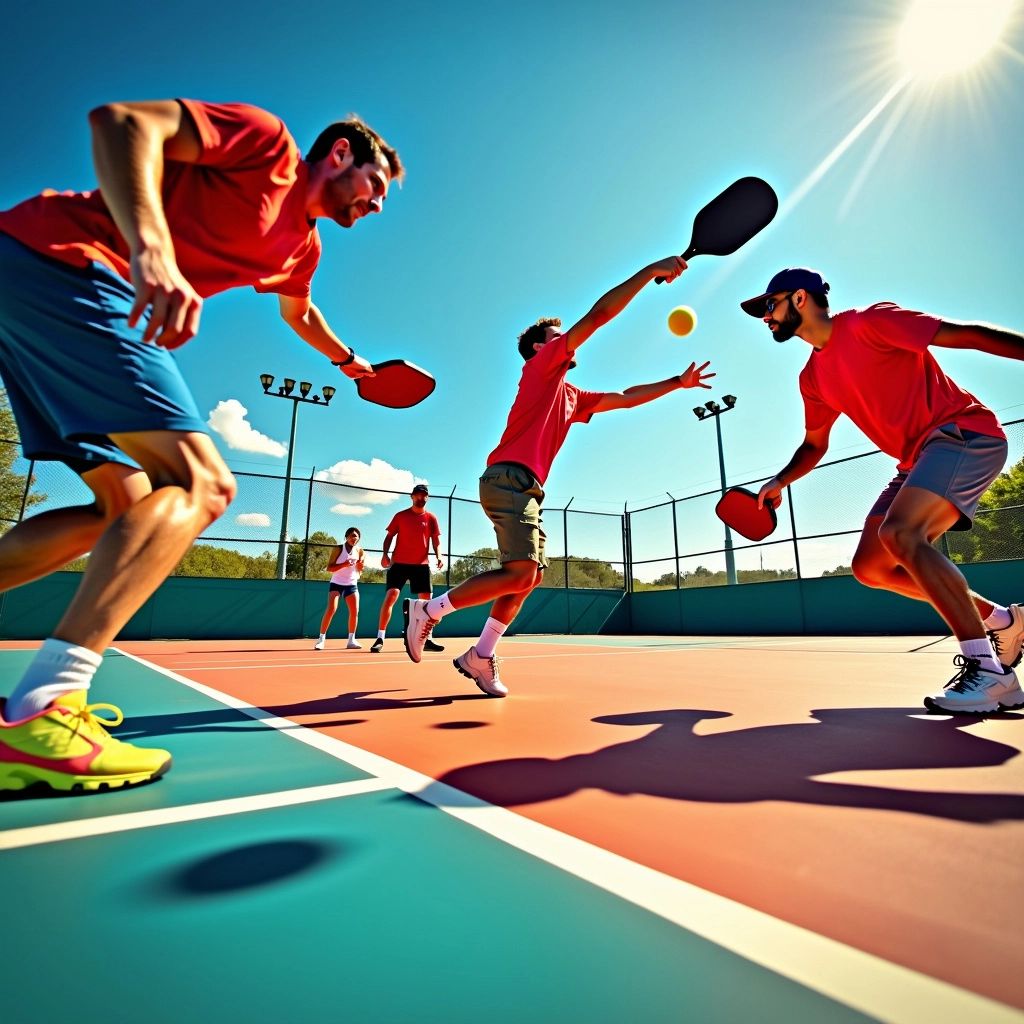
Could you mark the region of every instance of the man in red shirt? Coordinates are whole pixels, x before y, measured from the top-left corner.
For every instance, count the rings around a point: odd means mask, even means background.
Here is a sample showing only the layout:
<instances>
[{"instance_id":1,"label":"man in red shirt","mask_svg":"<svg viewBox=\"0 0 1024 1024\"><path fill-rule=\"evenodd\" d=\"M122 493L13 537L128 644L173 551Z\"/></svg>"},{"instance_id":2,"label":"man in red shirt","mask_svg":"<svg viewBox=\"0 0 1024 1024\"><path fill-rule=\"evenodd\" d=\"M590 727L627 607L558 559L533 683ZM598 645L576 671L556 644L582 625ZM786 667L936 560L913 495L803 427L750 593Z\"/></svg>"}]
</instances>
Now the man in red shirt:
<instances>
[{"instance_id":1,"label":"man in red shirt","mask_svg":"<svg viewBox=\"0 0 1024 1024\"><path fill-rule=\"evenodd\" d=\"M279 118L253 106L173 100L104 105L89 114L99 190L77 194L47 191L0 214L0 365L27 458L63 461L82 478L96 496L93 505L50 511L23 521L0 539L0 591L37 579L90 552L89 564L73 601L0 710L0 789L20 789L39 782L63 790L115 788L159 777L171 766L168 751L138 748L111 738L85 699L105 647L233 498L236 484L220 457L170 351L196 335L204 297L244 284L278 296L281 317L303 339L354 379L373 370L333 333L309 296L321 248L315 221L326 217L347 228L382 207L391 183L404 173L396 151L356 117L327 127L304 158Z\"/></svg>"},{"instance_id":2,"label":"man in red shirt","mask_svg":"<svg viewBox=\"0 0 1024 1024\"><path fill-rule=\"evenodd\" d=\"M405 646L410 659L419 663L425 641L436 622L456 609L494 602L478 643L454 661L455 667L491 696L504 697L508 692L500 677L495 647L531 591L540 584L546 564L542 523L543 483L572 423L587 423L595 413L639 406L681 388L709 387L707 365L691 364L684 373L659 382L631 387L620 393L585 392L564 380L569 369L576 365L574 354L595 331L619 314L647 283L660 276L672 282L687 268L683 259L672 256L646 267L604 295L578 323L566 332L560 331L561 319L543 318L519 335L519 352L525 361L517 393L501 441L487 459L487 468L480 480L480 501L495 530L501 568L472 576L436 599L405 602Z\"/></svg>"},{"instance_id":3,"label":"man in red shirt","mask_svg":"<svg viewBox=\"0 0 1024 1024\"><path fill-rule=\"evenodd\" d=\"M775 274L764 293L740 304L746 313L763 320L778 343L797 335L814 348L799 378L805 410L805 438L789 463L760 489L759 503L779 504L782 489L811 471L826 453L831 429L839 415L846 413L879 449L898 460L897 474L870 509L851 568L860 582L932 604L959 641L962 653L955 660L958 670L941 693L925 698L925 706L934 711L980 713L1024 706L1024 696L1012 667L1020 661L1024 632L1024 615L1019 605L1002 606L970 591L961 571L933 545L945 531L970 529L980 498L1003 468L1008 447L996 415L943 373L928 347L971 349L1024 360L1024 336L986 324L952 322L887 303L831 314L828 303L829 285L813 270L792 267Z\"/></svg>"},{"instance_id":4,"label":"man in red shirt","mask_svg":"<svg viewBox=\"0 0 1024 1024\"><path fill-rule=\"evenodd\" d=\"M436 569L443 569L444 563L440 554L440 529L436 517L425 509L429 494L427 484L417 484L411 491L411 506L395 514L388 526L382 548L381 567L387 570L386 581L387 588L380 612L378 634L370 649L371 653L379 653L383 648L386 631L395 604L403 586L408 582L411 591L426 601L432 596L432 585L428 554L429 545L433 547ZM445 648L428 637L423 649L430 652L442 652ZM392 557L390 549L397 536L397 540Z\"/></svg>"}]
</instances>

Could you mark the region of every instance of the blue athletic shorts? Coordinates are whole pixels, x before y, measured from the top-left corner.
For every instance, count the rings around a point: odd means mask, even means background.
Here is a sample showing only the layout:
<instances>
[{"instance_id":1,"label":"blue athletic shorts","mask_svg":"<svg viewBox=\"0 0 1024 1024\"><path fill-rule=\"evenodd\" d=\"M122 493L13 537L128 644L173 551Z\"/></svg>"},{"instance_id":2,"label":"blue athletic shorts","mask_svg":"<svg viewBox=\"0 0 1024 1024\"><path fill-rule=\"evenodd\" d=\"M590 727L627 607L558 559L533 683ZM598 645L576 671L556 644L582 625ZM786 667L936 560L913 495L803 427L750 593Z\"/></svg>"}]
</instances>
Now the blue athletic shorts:
<instances>
[{"instance_id":1,"label":"blue athletic shorts","mask_svg":"<svg viewBox=\"0 0 1024 1024\"><path fill-rule=\"evenodd\" d=\"M171 352L141 340L146 321L129 330L126 322L135 298L132 286L99 262L80 269L38 253L0 232L0 370L19 429L26 458L63 461L79 474L106 462L135 463L111 443L108 434L161 430L209 433Z\"/></svg>"},{"instance_id":2,"label":"blue athletic shorts","mask_svg":"<svg viewBox=\"0 0 1024 1024\"><path fill-rule=\"evenodd\" d=\"M340 584L332 581L329 585L329 592L333 593L337 592L343 597L351 596L358 593L358 586L353 584Z\"/></svg>"}]
</instances>

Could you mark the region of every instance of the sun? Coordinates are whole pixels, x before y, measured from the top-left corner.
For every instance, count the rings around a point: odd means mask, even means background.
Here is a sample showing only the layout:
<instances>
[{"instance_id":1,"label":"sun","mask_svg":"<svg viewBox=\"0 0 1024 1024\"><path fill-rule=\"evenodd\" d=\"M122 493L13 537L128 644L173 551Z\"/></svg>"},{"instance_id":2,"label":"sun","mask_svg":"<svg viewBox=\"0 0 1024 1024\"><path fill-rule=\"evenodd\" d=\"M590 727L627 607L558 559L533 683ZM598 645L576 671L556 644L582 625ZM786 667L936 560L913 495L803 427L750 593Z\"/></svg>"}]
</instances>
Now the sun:
<instances>
[{"instance_id":1,"label":"sun","mask_svg":"<svg viewBox=\"0 0 1024 1024\"><path fill-rule=\"evenodd\" d=\"M999 41L1015 5L1015 0L913 0L899 33L898 48L900 60L908 72L915 77L932 79L963 71L980 61Z\"/></svg>"}]
</instances>

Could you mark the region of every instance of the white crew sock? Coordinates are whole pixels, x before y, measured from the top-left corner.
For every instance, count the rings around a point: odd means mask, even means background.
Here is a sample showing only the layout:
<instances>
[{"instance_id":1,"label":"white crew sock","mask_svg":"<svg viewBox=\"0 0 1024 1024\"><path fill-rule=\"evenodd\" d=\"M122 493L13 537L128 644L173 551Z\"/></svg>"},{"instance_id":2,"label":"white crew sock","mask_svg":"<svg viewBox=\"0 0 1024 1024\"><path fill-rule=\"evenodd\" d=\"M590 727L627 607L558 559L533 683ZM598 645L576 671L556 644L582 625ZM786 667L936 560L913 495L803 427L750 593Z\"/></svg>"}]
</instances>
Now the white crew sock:
<instances>
[{"instance_id":1,"label":"white crew sock","mask_svg":"<svg viewBox=\"0 0 1024 1024\"><path fill-rule=\"evenodd\" d=\"M426 610L431 619L438 620L458 609L453 605L449 596L450 592L446 593L438 597L429 600L426 605Z\"/></svg>"},{"instance_id":2,"label":"white crew sock","mask_svg":"<svg viewBox=\"0 0 1024 1024\"><path fill-rule=\"evenodd\" d=\"M386 638L386 631L383 629L378 629L377 636L378 639L383 640Z\"/></svg>"},{"instance_id":3,"label":"white crew sock","mask_svg":"<svg viewBox=\"0 0 1024 1024\"><path fill-rule=\"evenodd\" d=\"M1003 667L998 661L991 643L987 637L978 639L960 641L961 651L965 657L980 659L982 669L995 672L1003 672Z\"/></svg>"},{"instance_id":4,"label":"white crew sock","mask_svg":"<svg viewBox=\"0 0 1024 1024\"><path fill-rule=\"evenodd\" d=\"M989 616L983 621L986 629L996 630L1005 628L1012 624L1012 615L1008 608L997 604L993 604L993 609Z\"/></svg>"},{"instance_id":5,"label":"white crew sock","mask_svg":"<svg viewBox=\"0 0 1024 1024\"><path fill-rule=\"evenodd\" d=\"M348 635L348 640L352 642L355 638L355 632L350 632Z\"/></svg>"},{"instance_id":6,"label":"white crew sock","mask_svg":"<svg viewBox=\"0 0 1024 1024\"><path fill-rule=\"evenodd\" d=\"M502 622L490 616L484 626L479 639L475 645L477 653L482 657L488 658L492 656L500 639L508 628L508 624Z\"/></svg>"},{"instance_id":7,"label":"white crew sock","mask_svg":"<svg viewBox=\"0 0 1024 1024\"><path fill-rule=\"evenodd\" d=\"M319 640L323 641L324 640L326 639L326 633L320 633L319 636Z\"/></svg>"},{"instance_id":8,"label":"white crew sock","mask_svg":"<svg viewBox=\"0 0 1024 1024\"><path fill-rule=\"evenodd\" d=\"M57 698L72 691L88 690L93 676L102 661L102 656L86 648L53 638L47 638L8 699L4 716L7 721L18 721L44 710Z\"/></svg>"}]
</instances>

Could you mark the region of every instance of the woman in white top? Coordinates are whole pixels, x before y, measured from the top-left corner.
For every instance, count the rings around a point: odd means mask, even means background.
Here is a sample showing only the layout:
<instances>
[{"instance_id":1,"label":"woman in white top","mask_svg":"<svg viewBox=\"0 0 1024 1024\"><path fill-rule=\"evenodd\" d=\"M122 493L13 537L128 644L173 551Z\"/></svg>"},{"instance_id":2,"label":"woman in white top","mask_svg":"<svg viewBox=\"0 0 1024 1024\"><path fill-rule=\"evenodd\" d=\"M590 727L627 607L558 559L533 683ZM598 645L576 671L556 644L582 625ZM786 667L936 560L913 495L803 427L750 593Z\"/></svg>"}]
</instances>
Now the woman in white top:
<instances>
[{"instance_id":1,"label":"woman in white top","mask_svg":"<svg viewBox=\"0 0 1024 1024\"><path fill-rule=\"evenodd\" d=\"M355 632L357 627L359 603L358 580L364 566L365 552L359 545L361 534L358 528L352 527L346 531L344 544L333 547L326 569L332 573L330 582L327 607L321 622L319 638L314 646L315 650L323 650L329 625L337 610L340 598L344 596L348 610L348 649L360 649L361 645L355 641Z\"/></svg>"}]
</instances>

